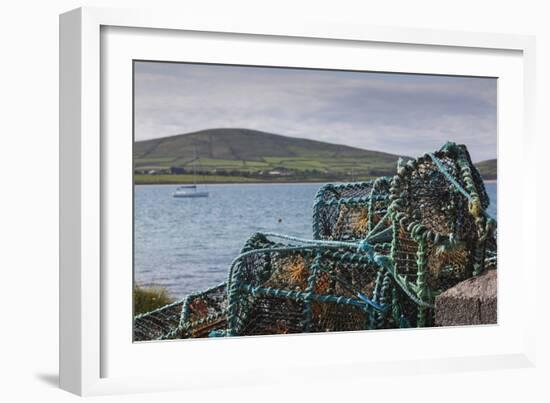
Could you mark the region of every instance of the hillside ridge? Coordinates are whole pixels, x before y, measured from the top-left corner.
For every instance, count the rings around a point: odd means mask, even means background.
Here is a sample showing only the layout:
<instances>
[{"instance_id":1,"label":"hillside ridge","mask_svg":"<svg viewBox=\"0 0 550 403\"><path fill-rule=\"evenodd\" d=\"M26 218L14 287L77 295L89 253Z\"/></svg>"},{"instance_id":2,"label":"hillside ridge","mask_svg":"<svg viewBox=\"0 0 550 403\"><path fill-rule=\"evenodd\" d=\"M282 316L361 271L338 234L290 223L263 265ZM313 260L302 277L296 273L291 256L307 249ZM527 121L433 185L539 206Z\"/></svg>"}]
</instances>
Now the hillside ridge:
<instances>
[{"instance_id":1,"label":"hillside ridge","mask_svg":"<svg viewBox=\"0 0 550 403\"><path fill-rule=\"evenodd\" d=\"M267 156L278 156L295 157L300 155L301 148L305 148L312 152L332 153L331 157L352 156L368 156L375 155L397 157L392 154L379 151L367 150L356 147L309 139L293 137L256 130L239 128L215 128L147 140L136 141L134 147L134 157L138 159L173 157L191 158L190 153L195 153L200 158L246 160L250 158L256 159Z\"/></svg>"},{"instance_id":2,"label":"hillside ridge","mask_svg":"<svg viewBox=\"0 0 550 403\"><path fill-rule=\"evenodd\" d=\"M484 179L488 180L492 180L497 179L497 166L498 162L497 159L490 159L475 163L475 165Z\"/></svg>"}]
</instances>

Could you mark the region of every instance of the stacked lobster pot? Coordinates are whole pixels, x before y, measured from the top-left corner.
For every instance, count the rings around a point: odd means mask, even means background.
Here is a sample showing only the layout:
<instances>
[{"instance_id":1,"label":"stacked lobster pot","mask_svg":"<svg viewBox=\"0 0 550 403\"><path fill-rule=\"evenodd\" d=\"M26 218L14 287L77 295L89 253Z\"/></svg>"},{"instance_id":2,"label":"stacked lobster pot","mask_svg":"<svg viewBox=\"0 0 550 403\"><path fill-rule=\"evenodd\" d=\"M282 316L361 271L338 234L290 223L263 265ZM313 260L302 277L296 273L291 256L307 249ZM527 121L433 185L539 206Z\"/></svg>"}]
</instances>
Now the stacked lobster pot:
<instances>
[{"instance_id":1,"label":"stacked lobster pot","mask_svg":"<svg viewBox=\"0 0 550 403\"><path fill-rule=\"evenodd\" d=\"M317 194L313 210L313 239L301 239L279 234L255 234L246 243L231 265L226 283L188 297L184 300L135 318L135 340L218 336L228 336L359 330L433 325L433 302L438 294L467 278L480 273L487 267L496 268L496 222L485 213L489 201L480 175L472 163L466 147L448 143L440 150L413 160L399 161L396 175L359 183L323 185Z\"/></svg>"},{"instance_id":2,"label":"stacked lobster pot","mask_svg":"<svg viewBox=\"0 0 550 403\"><path fill-rule=\"evenodd\" d=\"M338 185L328 184L321 187L316 196L313 211L313 239L340 240L356 240L365 238L387 214L389 203L390 177L381 177L371 181ZM391 235L385 239L391 239Z\"/></svg>"},{"instance_id":3,"label":"stacked lobster pot","mask_svg":"<svg viewBox=\"0 0 550 403\"><path fill-rule=\"evenodd\" d=\"M392 269L392 265L390 259L394 236L394 227L391 220L390 206L391 202L390 193L392 178L380 177L373 181L341 185L326 185L318 192L314 208L314 226L313 231L315 239L353 241L359 246L355 253L364 254L366 245L369 257L375 264L375 275L371 297L374 302L385 308L376 314L376 320L372 322L371 328L395 328L412 326L409 318L415 318L417 305L409 300L415 296L414 291L407 287L407 283L395 279L401 280Z\"/></svg>"},{"instance_id":4,"label":"stacked lobster pot","mask_svg":"<svg viewBox=\"0 0 550 403\"><path fill-rule=\"evenodd\" d=\"M465 146L448 143L440 150L406 162L401 160L398 164L397 174L392 178L390 193L391 203L390 207L393 232L391 259L397 280L416 297L411 299L418 310L417 316L407 315L410 321L417 327L433 325L433 311L431 307L435 298L438 294L471 276L480 274L485 268L486 257L496 255L496 222L485 213L489 202L482 179L472 162ZM490 264L496 266L496 260Z\"/></svg>"},{"instance_id":5,"label":"stacked lobster pot","mask_svg":"<svg viewBox=\"0 0 550 403\"><path fill-rule=\"evenodd\" d=\"M385 308L374 301L377 266L367 255L356 253L354 247L311 244L275 243L262 234L256 234L253 240L259 244L260 248L241 258L233 267L228 285L228 327L226 335L249 335L358 330L376 327L375 318Z\"/></svg>"}]
</instances>

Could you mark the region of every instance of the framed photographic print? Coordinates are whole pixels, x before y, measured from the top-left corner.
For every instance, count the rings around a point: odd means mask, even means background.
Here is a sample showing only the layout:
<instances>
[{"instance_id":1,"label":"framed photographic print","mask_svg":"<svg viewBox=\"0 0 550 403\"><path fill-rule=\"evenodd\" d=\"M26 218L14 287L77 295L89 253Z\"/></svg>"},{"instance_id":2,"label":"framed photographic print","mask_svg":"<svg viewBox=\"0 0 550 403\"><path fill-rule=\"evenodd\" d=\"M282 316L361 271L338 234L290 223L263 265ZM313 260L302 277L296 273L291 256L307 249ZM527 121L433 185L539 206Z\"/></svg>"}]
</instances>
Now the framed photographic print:
<instances>
[{"instance_id":1,"label":"framed photographic print","mask_svg":"<svg viewBox=\"0 0 550 403\"><path fill-rule=\"evenodd\" d=\"M405 328L450 325L497 324L496 258L497 78L368 72L322 69L186 63L136 60L133 67L134 107L134 341L145 341L202 337L239 336ZM476 290L483 291L482 295L469 295Z\"/></svg>"},{"instance_id":2,"label":"framed photographic print","mask_svg":"<svg viewBox=\"0 0 550 403\"><path fill-rule=\"evenodd\" d=\"M536 268L522 238L530 231L525 193L513 191L532 180L515 171L513 161L528 154L533 83L533 39L521 36L376 28L312 23L303 25L217 22L134 11L80 9L61 15L61 163L61 231L60 362L62 387L80 395L256 383L297 375L315 378L323 368L344 368L366 374L381 363L389 374L419 368L487 368L528 366L532 357L532 325L527 308L535 300L530 279Z\"/></svg>"}]
</instances>

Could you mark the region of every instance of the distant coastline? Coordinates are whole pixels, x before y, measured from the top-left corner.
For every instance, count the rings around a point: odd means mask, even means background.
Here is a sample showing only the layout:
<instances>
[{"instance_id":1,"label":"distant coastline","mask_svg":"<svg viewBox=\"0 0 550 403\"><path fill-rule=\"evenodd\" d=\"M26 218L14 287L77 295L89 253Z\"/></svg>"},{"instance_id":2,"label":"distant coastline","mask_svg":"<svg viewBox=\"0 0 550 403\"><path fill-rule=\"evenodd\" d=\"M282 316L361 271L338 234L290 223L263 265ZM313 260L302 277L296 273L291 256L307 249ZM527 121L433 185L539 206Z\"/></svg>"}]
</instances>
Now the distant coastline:
<instances>
[{"instance_id":1,"label":"distant coastline","mask_svg":"<svg viewBox=\"0 0 550 403\"><path fill-rule=\"evenodd\" d=\"M215 176L206 176L197 178L197 184L254 184L305 183L320 183L343 182L351 182L350 178L333 178L329 179L325 178L307 178L301 177L293 178L285 177L269 180L265 180L253 178L237 177L225 176L221 177ZM182 185L195 183L191 175L134 175L134 185ZM374 176L370 177L366 177L354 178L354 181L364 181L377 178Z\"/></svg>"},{"instance_id":2,"label":"distant coastline","mask_svg":"<svg viewBox=\"0 0 550 403\"><path fill-rule=\"evenodd\" d=\"M264 180L252 178L222 176L224 177L203 177L198 180L198 184L274 184L297 183L323 183L352 182L349 178L338 178L329 180L325 178L296 178L292 179L288 177L270 180ZM134 185L182 185L194 183L192 175L134 175ZM368 176L364 177L354 178L354 181L365 181L377 178L376 176ZM497 179L484 179L484 183L497 183Z\"/></svg>"}]
</instances>

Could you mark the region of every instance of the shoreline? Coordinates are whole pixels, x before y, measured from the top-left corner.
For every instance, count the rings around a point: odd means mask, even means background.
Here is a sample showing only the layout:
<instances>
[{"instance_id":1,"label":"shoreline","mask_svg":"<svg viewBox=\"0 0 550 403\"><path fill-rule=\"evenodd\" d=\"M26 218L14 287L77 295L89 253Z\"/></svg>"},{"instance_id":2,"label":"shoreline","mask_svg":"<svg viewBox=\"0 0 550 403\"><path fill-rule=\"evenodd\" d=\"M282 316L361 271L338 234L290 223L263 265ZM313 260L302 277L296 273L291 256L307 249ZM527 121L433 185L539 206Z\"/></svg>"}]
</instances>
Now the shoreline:
<instances>
[{"instance_id":1,"label":"shoreline","mask_svg":"<svg viewBox=\"0 0 550 403\"><path fill-rule=\"evenodd\" d=\"M349 178L342 177L338 178L306 177L293 177L283 176L275 178L268 178L264 179L260 178L237 176L205 175L195 179L192 175L170 175L166 174L162 175L143 175L134 175L133 179L134 185L173 185L175 186L197 184L197 185L210 184L275 184L280 183L284 184L289 183L339 183L350 182ZM354 181L363 181L375 179L378 176L360 176Z\"/></svg>"},{"instance_id":2,"label":"shoreline","mask_svg":"<svg viewBox=\"0 0 550 403\"><path fill-rule=\"evenodd\" d=\"M218 181L202 181L195 185L227 185L236 184L240 185L247 184L251 185L260 184L309 184L340 183L347 183L350 181L342 180L320 180L283 180L273 181L251 180ZM164 185L178 186L194 184L192 182L180 181L165 181L161 180L156 182L146 182L134 181L134 186ZM496 184L498 179L488 179L482 181L486 184ZM375 179L378 177L368 177L354 182L360 182Z\"/></svg>"},{"instance_id":3,"label":"shoreline","mask_svg":"<svg viewBox=\"0 0 550 403\"><path fill-rule=\"evenodd\" d=\"M201 181L200 183L196 183L197 186L206 185L248 185L271 184L315 184L338 183L347 183L350 181L338 180L329 180L331 181L324 180L306 181L304 180L286 181L280 180L282 181L229 181L225 182L219 181ZM158 182L134 182L135 187L136 186L163 185L169 185L176 186L189 185L194 184L189 182L180 182L160 181ZM357 181L354 182L360 182L375 179L375 177L371 178Z\"/></svg>"}]
</instances>

